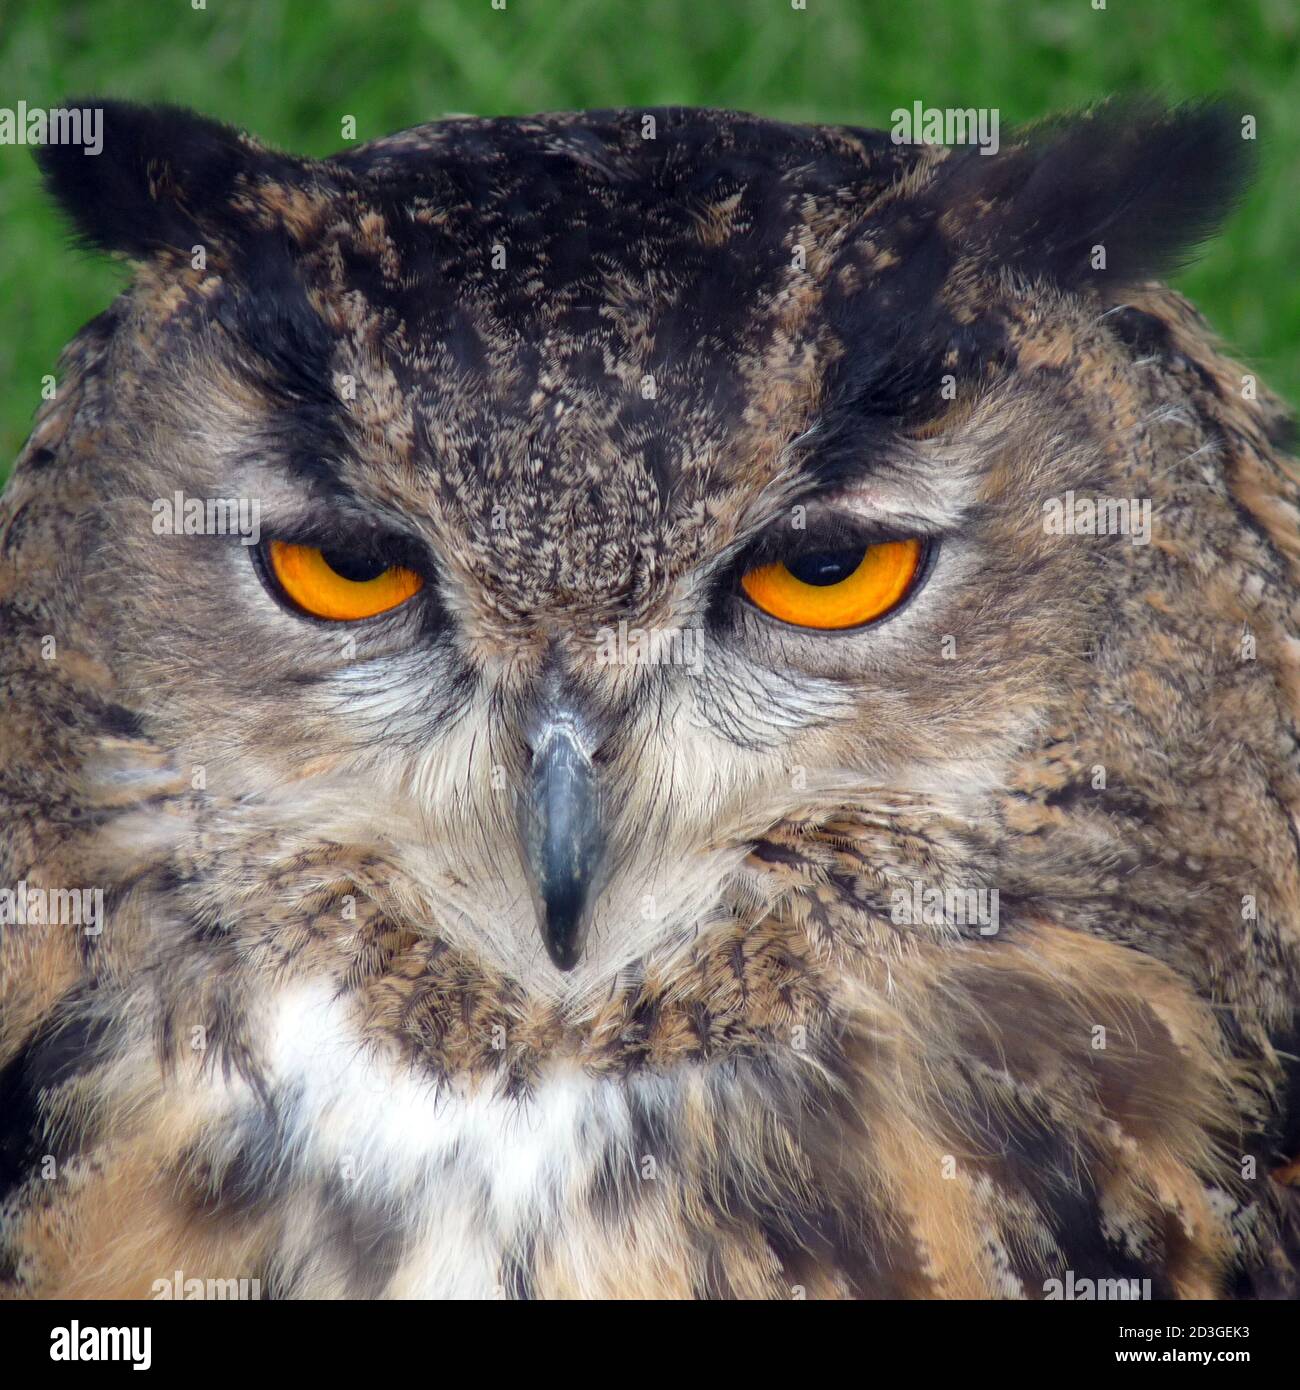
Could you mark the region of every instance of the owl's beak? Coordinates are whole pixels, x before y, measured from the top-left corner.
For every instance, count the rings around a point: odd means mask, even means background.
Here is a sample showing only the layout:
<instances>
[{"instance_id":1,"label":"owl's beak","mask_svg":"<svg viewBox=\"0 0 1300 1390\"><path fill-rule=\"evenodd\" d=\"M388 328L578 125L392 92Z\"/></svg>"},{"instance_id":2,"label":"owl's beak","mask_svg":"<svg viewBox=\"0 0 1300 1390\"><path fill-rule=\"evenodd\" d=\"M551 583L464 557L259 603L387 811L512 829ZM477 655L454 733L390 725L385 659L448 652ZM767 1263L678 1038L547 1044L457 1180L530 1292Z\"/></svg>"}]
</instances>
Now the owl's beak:
<instances>
[{"instance_id":1,"label":"owl's beak","mask_svg":"<svg viewBox=\"0 0 1300 1390\"><path fill-rule=\"evenodd\" d=\"M580 958L587 933L591 906L598 892L597 875L602 864L605 843L597 774L576 716L564 704L557 704L541 722L531 743L533 749L527 784L519 802L519 831L523 857L535 896L540 930L552 962L562 971L572 970Z\"/></svg>"}]
</instances>

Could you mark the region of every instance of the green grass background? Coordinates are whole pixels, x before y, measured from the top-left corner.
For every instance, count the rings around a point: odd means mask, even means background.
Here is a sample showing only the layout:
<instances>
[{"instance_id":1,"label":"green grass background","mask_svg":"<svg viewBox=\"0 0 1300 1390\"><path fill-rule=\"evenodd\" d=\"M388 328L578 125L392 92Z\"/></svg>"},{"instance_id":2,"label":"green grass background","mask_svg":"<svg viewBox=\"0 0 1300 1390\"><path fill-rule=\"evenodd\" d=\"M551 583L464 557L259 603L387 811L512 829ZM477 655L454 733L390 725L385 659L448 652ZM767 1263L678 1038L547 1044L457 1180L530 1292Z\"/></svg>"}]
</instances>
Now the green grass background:
<instances>
[{"instance_id":1,"label":"green grass background","mask_svg":"<svg viewBox=\"0 0 1300 1390\"><path fill-rule=\"evenodd\" d=\"M1296 0L1105 0L961 0L811 0L799 11L787 0L508 0L504 12L484 0L209 0L203 10L179 0L0 0L0 106L54 106L65 96L90 93L189 104L297 151L321 156L341 146L340 121L352 114L362 140L448 113L514 113L574 107L681 103L736 107L786 119L849 122L888 127L891 109L907 105L997 107L1004 125L1121 92L1146 90L1177 100L1226 91L1258 117L1262 169L1254 189L1223 235L1178 283L1199 302L1236 351L1278 389L1300 401L1300 277L1293 272L1300 239L1300 3ZM7 146L0 156L0 478L22 443L60 348L81 324L104 307L124 280L124 268L68 248L63 224L43 200L27 148Z\"/></svg>"}]
</instances>

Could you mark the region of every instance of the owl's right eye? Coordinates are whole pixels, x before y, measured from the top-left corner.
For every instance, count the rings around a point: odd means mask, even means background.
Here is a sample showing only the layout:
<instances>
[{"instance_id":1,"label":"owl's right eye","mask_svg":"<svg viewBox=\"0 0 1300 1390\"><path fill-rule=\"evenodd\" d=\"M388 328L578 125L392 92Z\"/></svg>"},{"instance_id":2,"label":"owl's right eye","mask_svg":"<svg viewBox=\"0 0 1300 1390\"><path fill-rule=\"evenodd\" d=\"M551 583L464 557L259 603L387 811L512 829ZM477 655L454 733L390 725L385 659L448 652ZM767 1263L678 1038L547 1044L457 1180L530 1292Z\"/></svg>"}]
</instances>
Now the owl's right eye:
<instances>
[{"instance_id":1,"label":"owl's right eye","mask_svg":"<svg viewBox=\"0 0 1300 1390\"><path fill-rule=\"evenodd\" d=\"M265 565L279 590L291 604L312 617L333 621L360 621L394 609L414 596L425 584L421 576L412 569L345 548L321 548L270 539L264 550Z\"/></svg>"}]
</instances>

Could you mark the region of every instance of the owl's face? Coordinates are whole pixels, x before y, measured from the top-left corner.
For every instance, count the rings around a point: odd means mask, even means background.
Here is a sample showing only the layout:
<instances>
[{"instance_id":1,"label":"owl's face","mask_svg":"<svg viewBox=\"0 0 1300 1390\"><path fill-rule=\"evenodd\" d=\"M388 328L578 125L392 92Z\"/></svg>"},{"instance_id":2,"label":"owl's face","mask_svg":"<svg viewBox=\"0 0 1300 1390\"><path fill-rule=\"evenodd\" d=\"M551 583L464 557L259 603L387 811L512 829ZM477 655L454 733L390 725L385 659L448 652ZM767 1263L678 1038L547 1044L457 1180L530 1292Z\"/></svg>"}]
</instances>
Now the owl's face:
<instances>
[{"instance_id":1,"label":"owl's face","mask_svg":"<svg viewBox=\"0 0 1300 1390\"><path fill-rule=\"evenodd\" d=\"M1003 141L998 154L895 145L887 136L683 110L441 122L318 162L288 158L186 113L107 107L102 155L46 147L45 176L88 240L137 262L132 288L75 340L0 507L0 884L104 885L104 930L91 938L54 923L0 931L0 1056L29 1152L89 1155L80 1187L32 1176L0 1224L0 1261L26 1290L121 1295L176 1269L262 1269L276 1295L807 1296L1035 1296L1066 1275L1152 1277L1155 1295L1213 1296L1237 1275L1291 1291L1296 1212L1267 1173L1296 1150L1282 1119L1300 970L1295 603L1300 490L1283 459L1285 412L1219 351L1187 303L1151 282L1223 214L1242 173L1237 123L1221 110L1116 107Z\"/></svg>"},{"instance_id":2,"label":"owl's face","mask_svg":"<svg viewBox=\"0 0 1300 1390\"><path fill-rule=\"evenodd\" d=\"M119 113L118 159L150 180L130 212L104 205L110 179L51 155L51 181L92 238L144 260L131 295L111 312L113 397L85 566L87 590L112 594L101 615L126 707L148 710L148 732L193 784L192 818L123 817L120 842L195 835L218 917L256 889L266 857L354 852L354 880L389 919L428 932L541 997L592 998L628 966L672 957L721 920L759 920L791 889L758 844L774 825L880 824L872 868L884 892L924 870L916 818L938 818L968 887L996 881L997 853L981 826L988 795L1009 785L1017 752L1053 718L1141 556L1129 537L1071 545L1042 524L1051 499L1123 489L1115 403L1140 370L1107 316L1128 283L1175 248L1175 231L1115 225L1112 203L1181 141L1224 142L1212 118L1101 117L987 157L895 146L881 135L677 113L444 122L317 163L280 158L208 124ZM243 533L183 526L184 498L234 501ZM1203 195L1221 202L1230 181L1215 173Z\"/></svg>"}]
</instances>

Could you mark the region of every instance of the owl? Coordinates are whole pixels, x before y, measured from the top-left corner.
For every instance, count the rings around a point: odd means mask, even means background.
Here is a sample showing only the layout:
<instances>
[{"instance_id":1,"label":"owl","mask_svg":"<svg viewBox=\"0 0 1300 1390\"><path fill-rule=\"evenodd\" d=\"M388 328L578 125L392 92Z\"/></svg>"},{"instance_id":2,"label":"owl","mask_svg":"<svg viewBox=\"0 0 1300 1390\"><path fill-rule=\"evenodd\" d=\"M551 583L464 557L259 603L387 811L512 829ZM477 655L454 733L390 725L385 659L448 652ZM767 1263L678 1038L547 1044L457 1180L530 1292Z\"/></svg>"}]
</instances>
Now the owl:
<instances>
[{"instance_id":1,"label":"owl","mask_svg":"<svg viewBox=\"0 0 1300 1390\"><path fill-rule=\"evenodd\" d=\"M1191 305L1160 283L1227 215L1250 170L1232 111L1126 101L1008 133L993 149L684 107L440 121L310 160L183 110L101 101L102 153L51 143L38 156L48 188L87 246L130 261L130 286L73 340L0 505L0 1055L0 1275L11 1298L191 1296L237 1280L272 1298L987 1298L1296 1296L1300 1237L1295 1025L1300 994L1300 503L1284 406L1221 350Z\"/></svg>"}]
</instances>

